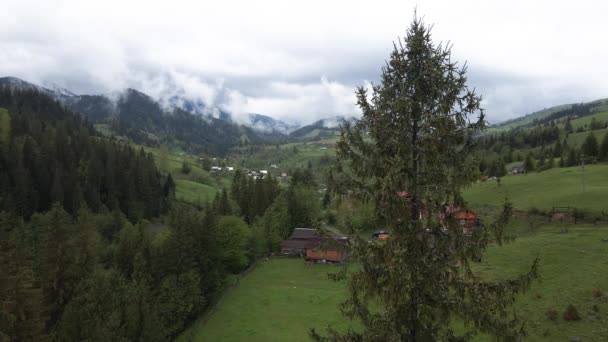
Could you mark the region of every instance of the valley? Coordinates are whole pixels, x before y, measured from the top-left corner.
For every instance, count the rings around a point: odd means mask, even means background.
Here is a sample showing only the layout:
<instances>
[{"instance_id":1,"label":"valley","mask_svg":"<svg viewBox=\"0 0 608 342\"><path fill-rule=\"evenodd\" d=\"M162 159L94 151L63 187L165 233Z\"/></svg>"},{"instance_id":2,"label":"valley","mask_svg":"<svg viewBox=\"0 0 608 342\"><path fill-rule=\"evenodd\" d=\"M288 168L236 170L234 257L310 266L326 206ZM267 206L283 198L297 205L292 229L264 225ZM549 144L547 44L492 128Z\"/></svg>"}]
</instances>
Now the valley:
<instances>
[{"instance_id":1,"label":"valley","mask_svg":"<svg viewBox=\"0 0 608 342\"><path fill-rule=\"evenodd\" d=\"M208 2L95 4L69 1L34 6L8 1L0 15L0 93L0 342L38 341L263 342L269 341L362 342L608 341L608 90L602 70L604 7L582 3L513 4L452 2L413 4L281 2ZM436 26L422 10L442 19Z\"/></svg>"}]
</instances>

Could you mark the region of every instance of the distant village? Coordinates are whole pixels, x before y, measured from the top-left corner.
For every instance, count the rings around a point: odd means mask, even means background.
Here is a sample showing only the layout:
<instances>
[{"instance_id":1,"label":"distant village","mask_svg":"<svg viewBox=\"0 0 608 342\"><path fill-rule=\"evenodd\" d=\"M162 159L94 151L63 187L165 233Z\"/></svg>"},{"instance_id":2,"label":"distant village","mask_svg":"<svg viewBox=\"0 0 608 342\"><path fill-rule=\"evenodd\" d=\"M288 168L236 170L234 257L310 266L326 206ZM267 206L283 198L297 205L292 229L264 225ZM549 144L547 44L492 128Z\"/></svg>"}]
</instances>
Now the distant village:
<instances>
[{"instance_id":1,"label":"distant village","mask_svg":"<svg viewBox=\"0 0 608 342\"><path fill-rule=\"evenodd\" d=\"M268 169L252 170L246 168L240 168L241 171L248 176L254 179L263 179L270 174ZM214 165L209 167L209 171L214 173L227 172L235 172L235 166L224 166ZM283 172L271 172L275 175L273 177L280 181L288 181L288 173L283 171ZM199 162L204 169L207 159L200 157ZM279 167L276 163L269 165L269 169L273 169L276 171L278 171ZM217 164L218 158L208 158ZM225 158L221 161L225 162Z\"/></svg>"}]
</instances>

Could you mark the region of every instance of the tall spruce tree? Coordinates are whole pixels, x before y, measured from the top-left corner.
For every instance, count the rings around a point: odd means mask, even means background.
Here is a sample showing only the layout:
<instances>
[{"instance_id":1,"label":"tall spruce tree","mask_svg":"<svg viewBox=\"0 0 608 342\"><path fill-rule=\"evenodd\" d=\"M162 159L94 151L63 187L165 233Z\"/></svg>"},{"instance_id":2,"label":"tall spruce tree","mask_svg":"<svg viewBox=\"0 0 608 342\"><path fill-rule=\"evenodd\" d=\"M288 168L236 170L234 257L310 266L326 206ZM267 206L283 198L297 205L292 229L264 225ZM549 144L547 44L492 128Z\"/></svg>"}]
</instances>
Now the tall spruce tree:
<instances>
[{"instance_id":1,"label":"tall spruce tree","mask_svg":"<svg viewBox=\"0 0 608 342\"><path fill-rule=\"evenodd\" d=\"M371 94L361 86L356 93L363 116L355 125L344 122L338 147L338 170L345 180L338 185L349 190L356 197L374 204L377 218L392 230L391 238L383 244L352 234L350 242L353 256L362 266L348 276L349 297L340 307L347 319L359 319L362 328L344 333L330 328L326 337L312 329L311 335L315 340L330 341L436 341L467 340L479 332L503 338L515 338L523 333L522 326L510 308L516 294L525 290L537 272L537 262L533 263L529 272L514 279L489 281L476 277L471 270L469 260L478 260L491 241L503 242L503 227L510 217L511 207L507 202L497 221L476 232L470 237L465 237L461 227L446 208L462 205L461 189L473 181L475 134L485 127L483 112L480 108L480 97L466 86L466 65L461 67L451 60L450 46L436 45L431 40L430 28L415 17L404 39L396 44L382 73L381 84L372 86ZM464 330L453 330L460 322L464 323ZM476 114L480 115L473 120L469 119Z\"/></svg>"}]
</instances>

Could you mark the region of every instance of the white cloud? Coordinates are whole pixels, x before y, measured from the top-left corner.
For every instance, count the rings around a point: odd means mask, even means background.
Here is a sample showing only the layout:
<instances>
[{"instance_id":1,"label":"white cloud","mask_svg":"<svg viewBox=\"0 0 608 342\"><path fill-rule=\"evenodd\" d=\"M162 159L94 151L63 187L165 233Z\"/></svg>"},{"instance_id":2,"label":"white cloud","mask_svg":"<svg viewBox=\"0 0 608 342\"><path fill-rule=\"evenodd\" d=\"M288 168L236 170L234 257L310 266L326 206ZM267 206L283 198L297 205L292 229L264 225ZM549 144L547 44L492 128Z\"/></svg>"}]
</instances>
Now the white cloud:
<instances>
[{"instance_id":1,"label":"white cloud","mask_svg":"<svg viewBox=\"0 0 608 342\"><path fill-rule=\"evenodd\" d=\"M236 90L230 90L229 97L224 109L234 114L239 118L244 118L245 114L254 112L272 116L279 119L292 122L307 123L326 117L334 115L356 115L360 112L355 105L356 101L353 88L337 82L328 80L324 75L316 82L303 84L290 82L272 81L265 85L261 92L265 96L247 96Z\"/></svg>"},{"instance_id":2,"label":"white cloud","mask_svg":"<svg viewBox=\"0 0 608 342\"><path fill-rule=\"evenodd\" d=\"M0 75L11 75L42 83L56 83L79 93L103 93L134 86L157 97L181 91L207 103L239 113L256 112L291 120L312 121L318 118L338 114L354 114L354 87L370 80L378 80L380 70L396 38L403 35L416 7L429 23L434 23L435 41L452 41L456 59L469 61L473 74L469 80L485 97L489 118L496 121L559 103L592 99L608 95L608 69L603 66L608 57L608 45L603 43L608 24L604 19L608 4L591 0L567 1L426 1L419 4L414 1L320 1L232 1L59 1L4 0L0 17ZM517 75L517 80L505 79L505 75Z\"/></svg>"}]
</instances>

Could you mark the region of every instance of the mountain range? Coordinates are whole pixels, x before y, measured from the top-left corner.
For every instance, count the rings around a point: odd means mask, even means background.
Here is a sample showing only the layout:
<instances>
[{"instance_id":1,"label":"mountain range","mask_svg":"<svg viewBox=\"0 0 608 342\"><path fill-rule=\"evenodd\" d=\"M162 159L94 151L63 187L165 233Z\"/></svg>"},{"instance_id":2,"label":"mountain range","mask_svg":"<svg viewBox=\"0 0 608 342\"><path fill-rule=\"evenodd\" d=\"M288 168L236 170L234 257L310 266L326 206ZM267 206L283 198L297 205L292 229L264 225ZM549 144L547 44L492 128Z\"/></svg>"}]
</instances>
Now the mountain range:
<instances>
[{"instance_id":1,"label":"mountain range","mask_svg":"<svg viewBox=\"0 0 608 342\"><path fill-rule=\"evenodd\" d=\"M130 88L116 93L96 95L78 95L71 91L60 87L45 87L13 77L1 77L0 86L23 90L40 92L53 98L72 111L79 113L93 123L118 136L123 136L137 143L153 145L164 144L177 145L184 149L195 153L224 154L229 148L254 143L267 143L274 144L294 140L298 141L319 139L335 134L342 117L334 117L317 121L309 125L290 124L262 114L249 114L246 122L240 123L233 120L231 114L215 108L207 108L206 104L199 100L194 100L177 95L161 101L135 89Z\"/></svg>"}]
</instances>

